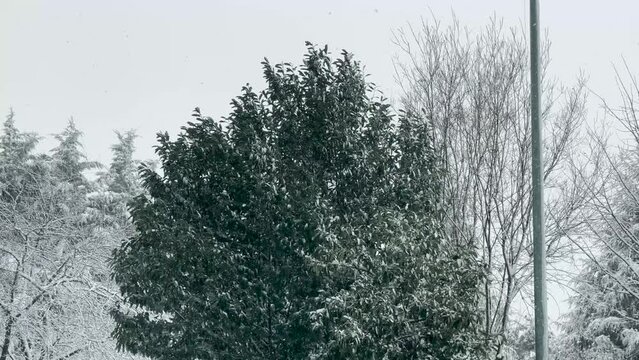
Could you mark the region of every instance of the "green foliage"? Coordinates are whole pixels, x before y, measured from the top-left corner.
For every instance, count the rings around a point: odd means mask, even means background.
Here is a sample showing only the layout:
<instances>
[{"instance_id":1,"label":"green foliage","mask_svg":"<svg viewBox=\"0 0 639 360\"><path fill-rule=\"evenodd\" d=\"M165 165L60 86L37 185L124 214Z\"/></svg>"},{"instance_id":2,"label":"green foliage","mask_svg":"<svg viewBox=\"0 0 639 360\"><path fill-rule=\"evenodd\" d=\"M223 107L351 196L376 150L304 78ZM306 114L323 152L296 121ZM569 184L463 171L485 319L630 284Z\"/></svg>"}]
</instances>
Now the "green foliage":
<instances>
[{"instance_id":1,"label":"green foliage","mask_svg":"<svg viewBox=\"0 0 639 360\"><path fill-rule=\"evenodd\" d=\"M483 353L476 325L477 289L480 279L472 249L462 251L448 245L441 228L442 214L439 199L441 176L425 119L407 113L395 119L384 99L374 98L372 85L367 83L358 63L346 53L333 62L325 49L317 49L309 44L302 68L262 62L268 87L258 95L248 85L232 103L233 111L222 123L202 116L196 108L197 121L189 123L174 142L165 133L158 136L162 175L143 167L141 173L146 194L134 198L130 208L137 233L114 254L114 275L125 300L113 313L117 326L114 334L121 348L159 359L474 359Z\"/></svg>"}]
</instances>

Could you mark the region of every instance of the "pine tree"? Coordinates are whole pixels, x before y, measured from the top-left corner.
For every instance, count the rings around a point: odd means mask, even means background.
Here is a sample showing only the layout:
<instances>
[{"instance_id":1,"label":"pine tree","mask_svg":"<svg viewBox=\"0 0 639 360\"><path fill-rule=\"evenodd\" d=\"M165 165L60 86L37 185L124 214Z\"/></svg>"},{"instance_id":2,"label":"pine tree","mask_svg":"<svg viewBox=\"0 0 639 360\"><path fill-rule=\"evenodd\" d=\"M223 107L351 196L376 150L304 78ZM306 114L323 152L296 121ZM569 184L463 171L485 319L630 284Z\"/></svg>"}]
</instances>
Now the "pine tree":
<instances>
[{"instance_id":1,"label":"pine tree","mask_svg":"<svg viewBox=\"0 0 639 360\"><path fill-rule=\"evenodd\" d=\"M50 156L34 153L38 136L20 131L15 127L12 113L4 125L4 133L0 135L0 240L0 359L63 359L77 357L96 359L130 358L130 354L116 354L114 341L108 337L114 325L108 313L117 295L108 277L108 258L113 247L105 249L106 231L88 217L87 193L91 185L82 172L93 164L86 161L79 140L80 133L71 123L57 139L61 142Z\"/></svg>"},{"instance_id":2,"label":"pine tree","mask_svg":"<svg viewBox=\"0 0 639 360\"><path fill-rule=\"evenodd\" d=\"M86 188L87 182L84 176L84 171L99 167L99 163L87 161L86 156L83 151L80 139L83 133L76 128L75 122L71 119L62 133L54 135L55 139L59 141L59 145L52 149L51 155L57 175L61 180L74 185L82 185Z\"/></svg>"},{"instance_id":3,"label":"pine tree","mask_svg":"<svg viewBox=\"0 0 639 360\"><path fill-rule=\"evenodd\" d=\"M14 113L12 109L3 125L3 132L0 138L0 147L2 154L3 163L14 165L23 163L30 159L32 155L31 154L37 144L38 140L37 135L33 133L25 133L18 130L15 125Z\"/></svg>"},{"instance_id":4,"label":"pine tree","mask_svg":"<svg viewBox=\"0 0 639 360\"><path fill-rule=\"evenodd\" d=\"M132 129L124 133L116 132L118 142L112 146L113 159L110 166L109 171L111 178L109 186L110 191L131 195L135 195L140 191L137 175L137 168L139 163L133 160L133 156L135 149L134 141L137 136Z\"/></svg>"},{"instance_id":5,"label":"pine tree","mask_svg":"<svg viewBox=\"0 0 639 360\"><path fill-rule=\"evenodd\" d=\"M114 245L118 246L125 237L132 233L125 234L120 231L126 228L125 232L131 232L127 203L142 191L137 173L137 168L141 163L134 159L135 145L135 140L137 136L132 129L124 133L116 132L117 142L111 146L112 160L106 171L99 173L94 191L89 195L91 214L95 217L95 221L101 222L104 226L113 227L111 231L120 232L116 237Z\"/></svg>"}]
</instances>

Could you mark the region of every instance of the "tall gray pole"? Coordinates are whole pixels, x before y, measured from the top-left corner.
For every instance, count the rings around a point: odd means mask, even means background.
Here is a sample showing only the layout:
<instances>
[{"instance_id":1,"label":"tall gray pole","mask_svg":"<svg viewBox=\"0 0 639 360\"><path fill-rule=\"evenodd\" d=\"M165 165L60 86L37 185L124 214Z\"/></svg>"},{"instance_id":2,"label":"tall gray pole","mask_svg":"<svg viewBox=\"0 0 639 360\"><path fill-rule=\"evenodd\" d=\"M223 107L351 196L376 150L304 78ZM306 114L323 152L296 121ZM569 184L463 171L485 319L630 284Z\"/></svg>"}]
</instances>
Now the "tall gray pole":
<instances>
[{"instance_id":1,"label":"tall gray pole","mask_svg":"<svg viewBox=\"0 0 639 360\"><path fill-rule=\"evenodd\" d=\"M534 261L534 292L535 314L535 348L536 360L548 360L548 335L546 281L546 251L544 231L543 185L542 123L540 118L541 110L539 60L539 17L538 0L530 0L530 30L531 62L531 104L532 146L532 174L533 208L533 239Z\"/></svg>"}]
</instances>

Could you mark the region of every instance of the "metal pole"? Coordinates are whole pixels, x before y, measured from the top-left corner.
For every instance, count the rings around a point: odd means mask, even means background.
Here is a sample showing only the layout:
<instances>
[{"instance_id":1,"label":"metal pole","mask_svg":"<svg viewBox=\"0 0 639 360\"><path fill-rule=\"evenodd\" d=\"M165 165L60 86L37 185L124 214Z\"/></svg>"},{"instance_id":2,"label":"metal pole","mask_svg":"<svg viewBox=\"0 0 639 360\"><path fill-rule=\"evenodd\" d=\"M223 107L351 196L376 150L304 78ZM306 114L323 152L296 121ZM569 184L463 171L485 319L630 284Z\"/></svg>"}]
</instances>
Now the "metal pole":
<instances>
[{"instance_id":1,"label":"metal pole","mask_svg":"<svg viewBox=\"0 0 639 360\"><path fill-rule=\"evenodd\" d=\"M531 93L532 159L533 222L534 277L535 327L535 360L548 360L548 335L546 281L546 249L544 231L543 184L542 123L540 118L541 112L539 61L539 17L538 0L530 0L530 34L531 56Z\"/></svg>"}]
</instances>

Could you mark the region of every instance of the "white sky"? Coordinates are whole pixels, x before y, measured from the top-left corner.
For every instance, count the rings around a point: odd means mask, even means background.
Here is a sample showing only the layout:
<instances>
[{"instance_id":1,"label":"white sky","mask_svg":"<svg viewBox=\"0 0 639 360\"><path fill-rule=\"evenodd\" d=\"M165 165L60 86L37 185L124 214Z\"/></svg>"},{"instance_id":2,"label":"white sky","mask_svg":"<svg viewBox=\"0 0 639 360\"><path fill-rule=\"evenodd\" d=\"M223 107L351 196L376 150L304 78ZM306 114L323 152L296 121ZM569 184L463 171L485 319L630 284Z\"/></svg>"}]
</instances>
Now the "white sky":
<instances>
[{"instance_id":1,"label":"white sky","mask_svg":"<svg viewBox=\"0 0 639 360\"><path fill-rule=\"evenodd\" d=\"M429 17L431 12L446 24L454 11L461 24L472 30L487 24L492 15L503 18L507 24L527 27L529 0L395 0L251 1L186 1L58 0L54 1L0 0L0 114L5 115L13 107L18 127L45 135L60 132L71 116L83 132L85 147L90 158L107 164L110 158L109 146L116 140L112 130L136 129L139 135L138 158L152 158L156 131L166 131L173 135L190 119L191 109L198 105L205 114L215 117L228 115L230 101L248 81L258 90L263 87L260 62L265 56L275 63L284 61L299 64L305 51L304 42L308 40L319 45L328 44L335 54L345 48L364 64L373 81L391 98L399 94L393 76L392 57L398 51L391 41L393 30ZM637 0L540 0L540 25L548 30L553 45L551 71L564 81L570 82L582 69L589 75L589 88L615 101L616 91L612 66L624 56L631 66L639 67L639 25L636 21L639 5ZM550 302L551 317L556 317L559 308ZM597 109L597 99L591 96L590 109ZM45 150L53 146L52 141L44 141Z\"/></svg>"}]
</instances>

